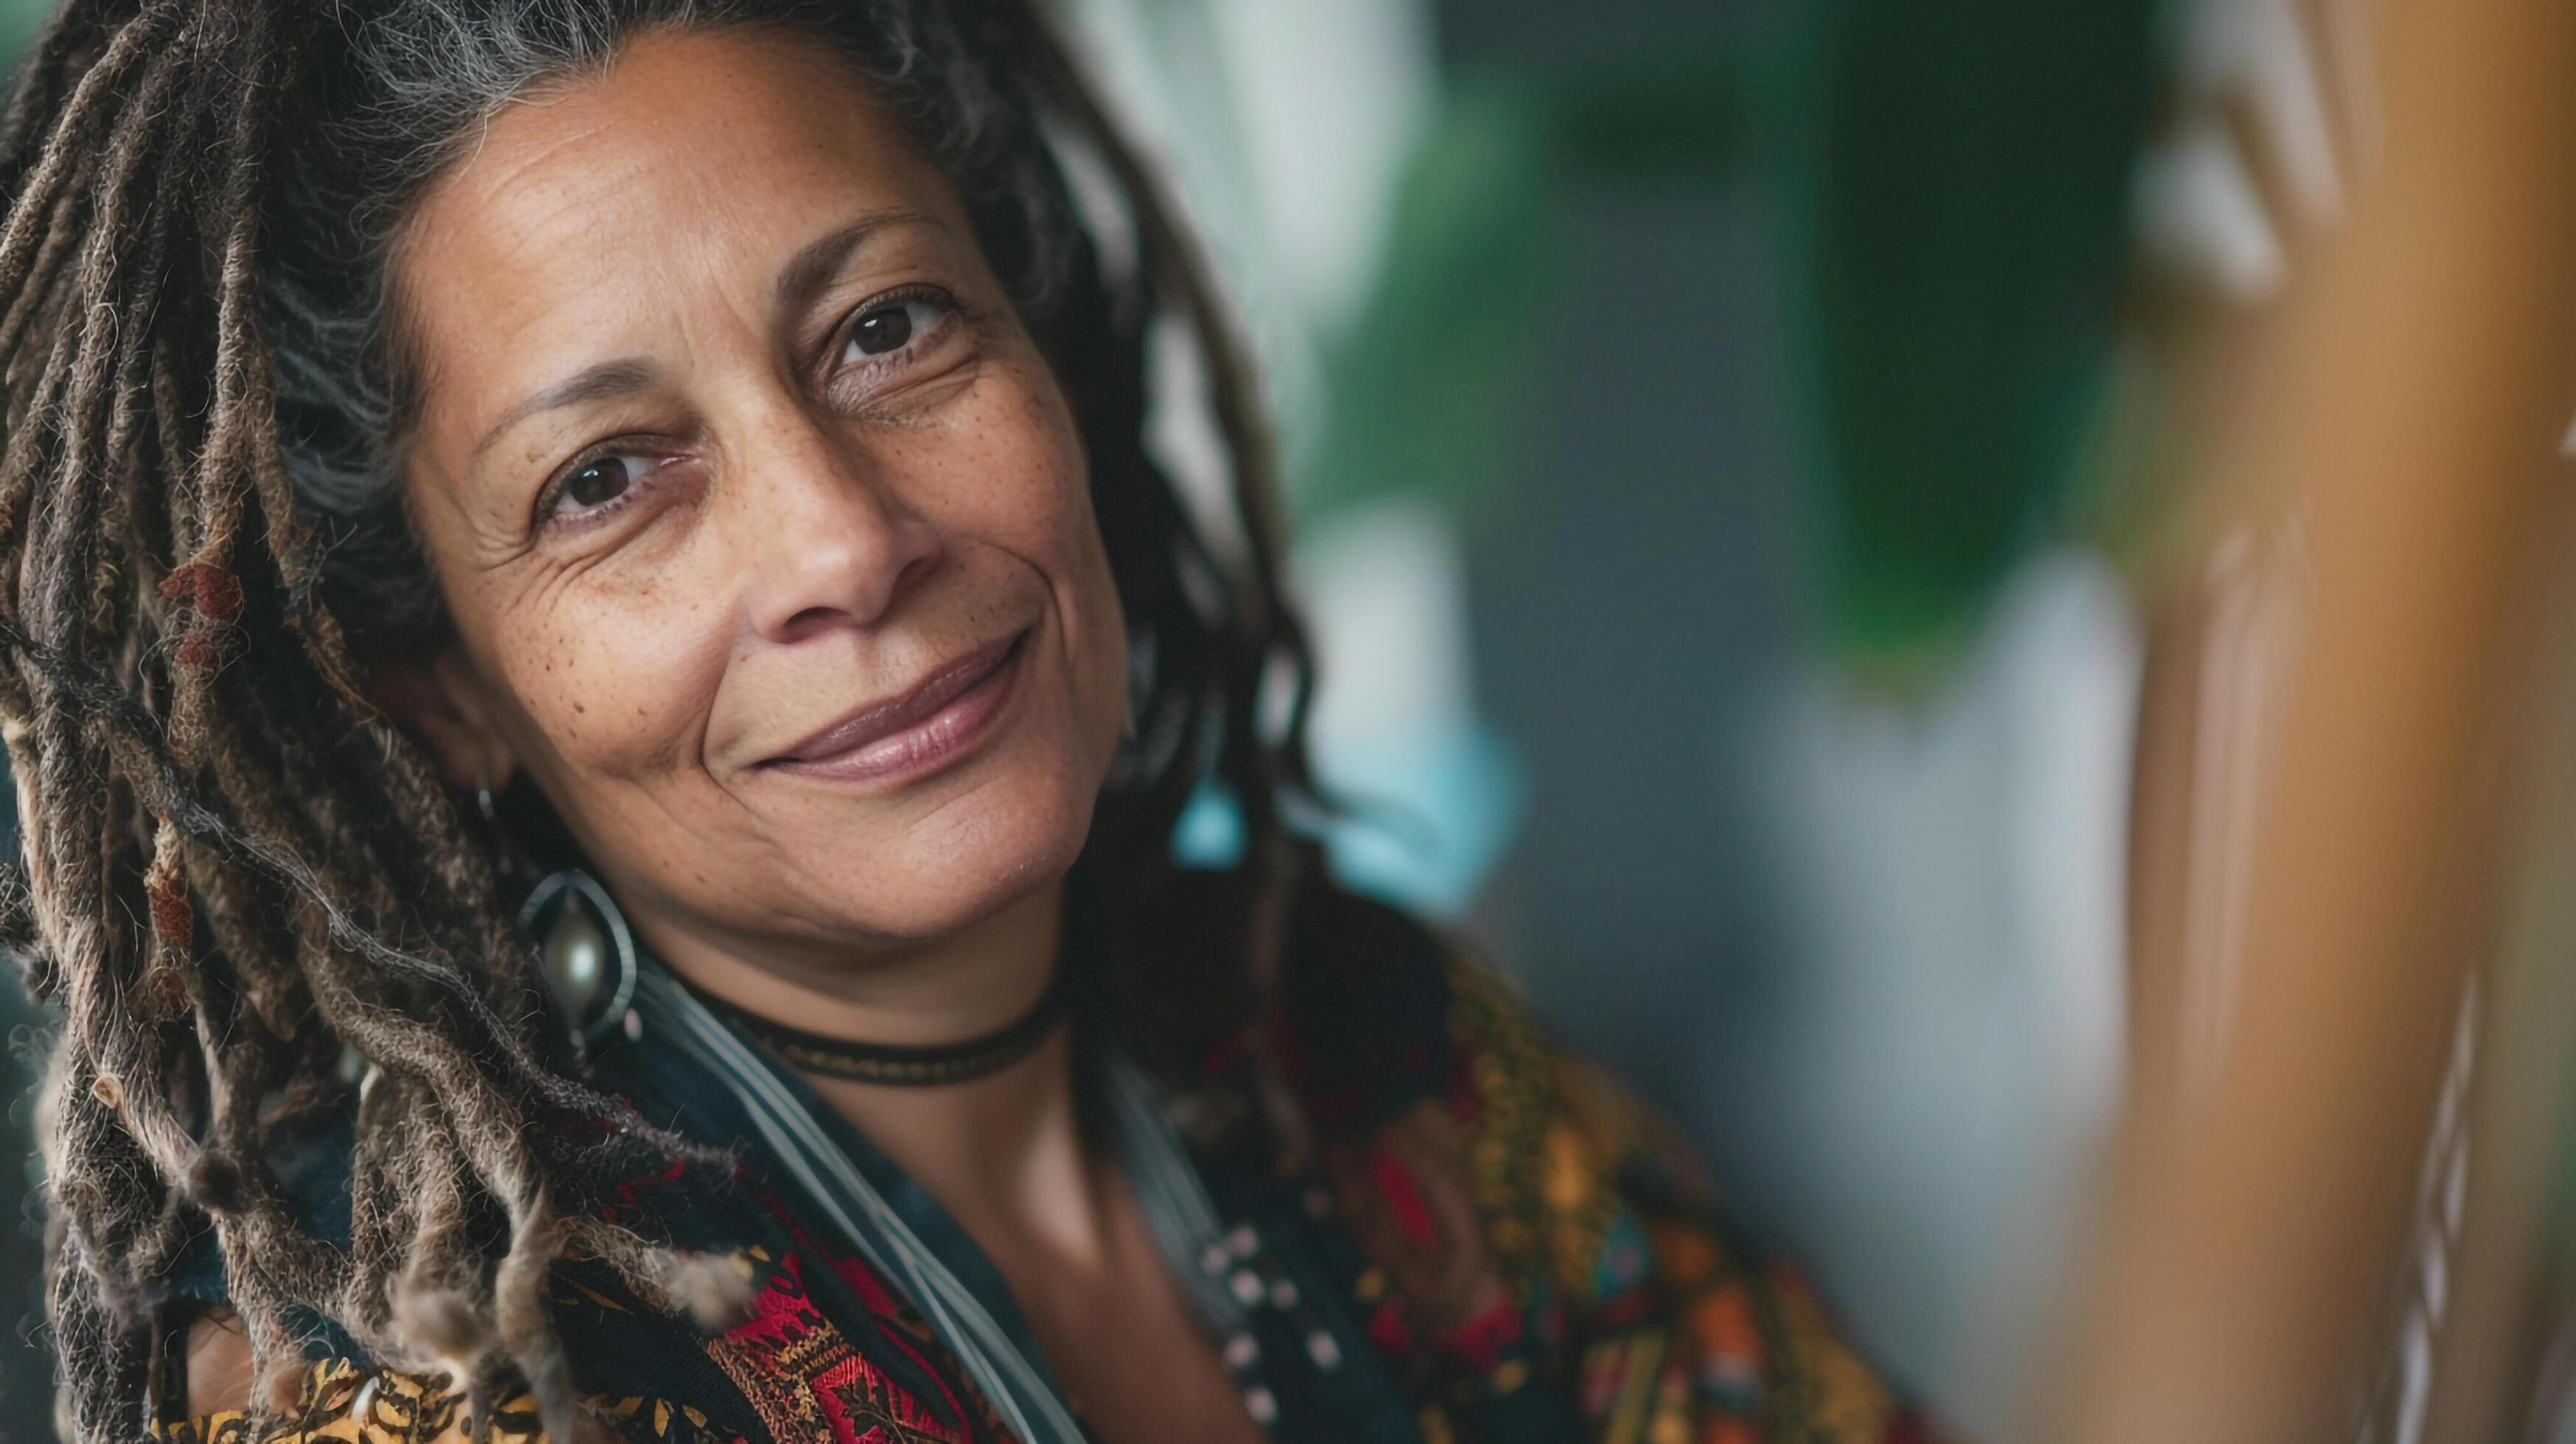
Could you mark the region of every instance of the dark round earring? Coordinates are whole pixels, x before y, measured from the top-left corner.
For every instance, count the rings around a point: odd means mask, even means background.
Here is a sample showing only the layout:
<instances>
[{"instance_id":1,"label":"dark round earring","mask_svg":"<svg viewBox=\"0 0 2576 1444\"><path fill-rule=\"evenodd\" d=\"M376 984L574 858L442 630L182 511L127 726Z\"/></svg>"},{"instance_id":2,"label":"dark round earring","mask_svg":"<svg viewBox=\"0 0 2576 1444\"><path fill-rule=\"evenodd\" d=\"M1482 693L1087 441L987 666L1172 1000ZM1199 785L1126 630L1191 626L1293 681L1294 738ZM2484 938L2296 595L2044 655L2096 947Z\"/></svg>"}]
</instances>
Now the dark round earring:
<instances>
[{"instance_id":1,"label":"dark round earring","mask_svg":"<svg viewBox=\"0 0 2576 1444\"><path fill-rule=\"evenodd\" d=\"M562 1017L584 1045L595 1045L626 1024L637 987L639 961L631 930L613 899L591 875L577 868L550 874L536 885L519 911L518 929L537 946L541 976Z\"/></svg>"}]
</instances>

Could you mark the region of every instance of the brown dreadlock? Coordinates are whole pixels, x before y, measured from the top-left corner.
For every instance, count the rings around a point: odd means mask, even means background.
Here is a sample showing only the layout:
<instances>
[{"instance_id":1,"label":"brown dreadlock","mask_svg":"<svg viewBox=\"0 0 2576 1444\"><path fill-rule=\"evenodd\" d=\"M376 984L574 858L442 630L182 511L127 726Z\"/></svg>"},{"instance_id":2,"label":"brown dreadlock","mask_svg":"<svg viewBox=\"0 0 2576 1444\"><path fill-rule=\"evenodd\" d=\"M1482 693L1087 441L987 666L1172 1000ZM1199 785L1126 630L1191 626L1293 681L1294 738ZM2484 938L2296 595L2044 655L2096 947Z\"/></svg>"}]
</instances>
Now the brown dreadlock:
<instances>
[{"instance_id":1,"label":"brown dreadlock","mask_svg":"<svg viewBox=\"0 0 2576 1444\"><path fill-rule=\"evenodd\" d=\"M297 1317L318 1314L386 1363L454 1374L483 1396L512 1378L531 1387L554 1437L569 1438L569 1381L540 1293L550 1262L569 1249L609 1261L649 1292L677 1266L653 1241L597 1221L610 1188L686 1149L582 1082L552 1041L524 945L512 935L490 831L470 826L425 755L365 699L365 663L438 634L434 591L402 525L396 477L411 382L382 306L386 236L479 117L530 85L605 64L620 41L653 25L799 26L835 43L877 83L965 197L986 248L1067 382L1092 459L1096 508L1134 636L1139 738L1104 804L1091 852L1112 885L1150 893L1184 804L1212 778L1242 812L1252 843L1236 897L1241 995L1267 987L1285 891L1312 853L1281 812L1312 795L1300 744L1311 670L1273 550L1270 459L1247 369L1181 227L1067 55L1020 0L67 0L28 59L0 129L0 716L23 814L23 874L0 887L0 938L64 1021L45 1086L50 1302L69 1430L82 1442L133 1436L163 1406L161 1282L185 1248L211 1227L266 1403L298 1361ZM1145 446L1147 335L1168 304L1196 335L1231 458L1229 545L1213 545ZM327 1109L355 1109L347 1238L325 1241L288 1205L271 1154L281 1128ZM1136 242L1131 283L1114 283L1057 157L1083 151L1110 177ZM1259 700L1286 678L1285 727L1264 728ZM372 1066L370 1086L353 1091L344 1057Z\"/></svg>"}]
</instances>

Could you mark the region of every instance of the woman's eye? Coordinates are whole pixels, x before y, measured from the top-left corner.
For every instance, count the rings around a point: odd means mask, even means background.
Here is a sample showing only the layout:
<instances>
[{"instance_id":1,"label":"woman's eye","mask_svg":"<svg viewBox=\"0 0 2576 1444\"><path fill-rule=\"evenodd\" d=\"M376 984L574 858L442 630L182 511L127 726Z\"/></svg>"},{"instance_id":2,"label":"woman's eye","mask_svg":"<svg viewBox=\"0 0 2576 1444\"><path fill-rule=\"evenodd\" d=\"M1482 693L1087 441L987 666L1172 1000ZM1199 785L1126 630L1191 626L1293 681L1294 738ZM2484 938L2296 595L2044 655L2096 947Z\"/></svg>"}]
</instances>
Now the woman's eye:
<instances>
[{"instance_id":1,"label":"woman's eye","mask_svg":"<svg viewBox=\"0 0 2576 1444\"><path fill-rule=\"evenodd\" d=\"M928 297L914 297L880 303L863 312L852 326L844 358L845 362L897 352L937 323L942 313L941 305Z\"/></svg>"},{"instance_id":2,"label":"woman's eye","mask_svg":"<svg viewBox=\"0 0 2576 1444\"><path fill-rule=\"evenodd\" d=\"M642 453L616 453L587 460L565 475L556 492L549 512L557 516L602 508L621 500L652 468L658 459Z\"/></svg>"}]
</instances>

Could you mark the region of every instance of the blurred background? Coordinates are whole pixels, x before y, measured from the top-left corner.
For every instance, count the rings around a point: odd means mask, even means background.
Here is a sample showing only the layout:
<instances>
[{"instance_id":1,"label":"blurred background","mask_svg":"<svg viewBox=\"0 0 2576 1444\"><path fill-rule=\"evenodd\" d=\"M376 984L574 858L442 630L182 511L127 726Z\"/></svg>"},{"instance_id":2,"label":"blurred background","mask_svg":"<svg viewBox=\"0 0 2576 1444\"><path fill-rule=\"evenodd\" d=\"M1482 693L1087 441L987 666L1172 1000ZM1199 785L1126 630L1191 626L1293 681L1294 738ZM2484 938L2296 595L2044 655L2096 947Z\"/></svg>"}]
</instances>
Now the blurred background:
<instances>
[{"instance_id":1,"label":"blurred background","mask_svg":"<svg viewBox=\"0 0 2576 1444\"><path fill-rule=\"evenodd\" d=\"M1606 0L1571 20L1546 0L1087 1L1073 5L1141 129L1158 139L1263 351L1291 453L1298 569L1324 661L1317 739L1324 776L1362 805L1336 851L1351 878L1459 922L1518 978L1554 1027L1621 1070L1705 1142L1748 1220L1802 1255L1884 1363L1970 1435L1997 1433L2046 1312L2080 1183L2107 1137L2121 1064L2123 855L2141 629L2114 555L2120 479L2084 454L2106 421L2134 226L2134 172L2171 46L2146 4L1791 5Z\"/></svg>"},{"instance_id":2,"label":"blurred background","mask_svg":"<svg viewBox=\"0 0 2576 1444\"><path fill-rule=\"evenodd\" d=\"M1289 453L1297 576L1322 652L1321 770L1358 808L1332 840L1349 879L1454 923L1515 975L1551 1025L1622 1072L1703 1141L1747 1222L1803 1257L1866 1347L1965 1437L1994 1437L2045 1368L2128 1080L2206 1070L2228 1030L2255 791L2300 615L2298 526L2212 522L2163 440L2226 402L2228 377L2201 359L2276 303L2310 238L2333 227L2370 129L2366 17L2330 0L1805 0L1216 0L1060 0L1062 11L1171 175L1256 341ZM2487 1016L2463 1000L2452 1088L2428 1137L2419 1237L2387 1285L2391 1339L2439 1329L2444 1251L2460 1230L2473 1064ZM49 1437L32 1204L0 1210L1 1435ZM2401 1346L2355 1387L2357 1438L2422 1438L2428 1370ZM31 1009L0 986L11 1076L1 1159L25 1158ZM2517 1389L2544 1397L2576 1361L2559 1315L2534 1302ZM1214 453L1181 356L1167 370L1163 445L1183 470ZM1229 820L1213 798L1184 825L1183 850L1221 859ZM0 0L0 49L22 45L40 6ZM2141 932L2142 897L2177 937Z\"/></svg>"}]
</instances>

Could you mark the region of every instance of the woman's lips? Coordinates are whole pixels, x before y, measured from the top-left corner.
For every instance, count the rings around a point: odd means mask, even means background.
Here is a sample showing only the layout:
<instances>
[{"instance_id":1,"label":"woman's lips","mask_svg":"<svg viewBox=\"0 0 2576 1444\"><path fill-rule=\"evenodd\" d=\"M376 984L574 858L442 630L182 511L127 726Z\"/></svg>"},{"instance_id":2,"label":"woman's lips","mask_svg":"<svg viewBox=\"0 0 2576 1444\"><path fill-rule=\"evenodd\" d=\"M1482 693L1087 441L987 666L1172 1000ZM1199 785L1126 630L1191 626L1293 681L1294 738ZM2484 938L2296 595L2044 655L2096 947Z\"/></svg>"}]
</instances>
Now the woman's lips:
<instances>
[{"instance_id":1,"label":"woman's lips","mask_svg":"<svg viewBox=\"0 0 2576 1444\"><path fill-rule=\"evenodd\" d=\"M873 779L913 771L963 750L986 731L1008 698L1010 681L1029 633L1024 631L950 661L903 695L866 704L762 764L804 774L841 780Z\"/></svg>"}]
</instances>

